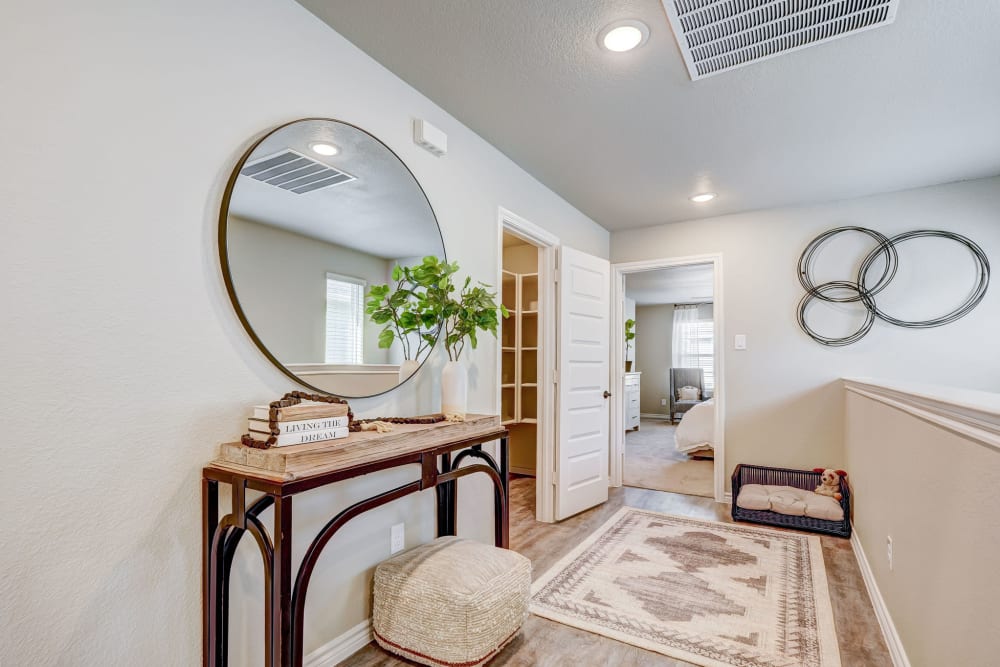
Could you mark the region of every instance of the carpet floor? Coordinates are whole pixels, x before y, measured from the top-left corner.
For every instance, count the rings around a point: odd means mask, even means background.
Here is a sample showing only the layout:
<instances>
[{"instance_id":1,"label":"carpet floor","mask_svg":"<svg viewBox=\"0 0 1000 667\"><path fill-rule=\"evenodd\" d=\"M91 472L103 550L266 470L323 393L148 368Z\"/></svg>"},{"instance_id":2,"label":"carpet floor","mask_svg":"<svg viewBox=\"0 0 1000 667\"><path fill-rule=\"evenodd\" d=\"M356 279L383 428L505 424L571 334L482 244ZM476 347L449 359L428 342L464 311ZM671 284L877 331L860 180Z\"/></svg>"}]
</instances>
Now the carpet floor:
<instances>
[{"instance_id":1,"label":"carpet floor","mask_svg":"<svg viewBox=\"0 0 1000 667\"><path fill-rule=\"evenodd\" d=\"M676 427L665 421L653 420L641 420L639 431L630 431L626 433L623 483L628 486L706 497L714 497L714 463L710 460L695 460L676 450L674 435Z\"/></svg>"}]
</instances>

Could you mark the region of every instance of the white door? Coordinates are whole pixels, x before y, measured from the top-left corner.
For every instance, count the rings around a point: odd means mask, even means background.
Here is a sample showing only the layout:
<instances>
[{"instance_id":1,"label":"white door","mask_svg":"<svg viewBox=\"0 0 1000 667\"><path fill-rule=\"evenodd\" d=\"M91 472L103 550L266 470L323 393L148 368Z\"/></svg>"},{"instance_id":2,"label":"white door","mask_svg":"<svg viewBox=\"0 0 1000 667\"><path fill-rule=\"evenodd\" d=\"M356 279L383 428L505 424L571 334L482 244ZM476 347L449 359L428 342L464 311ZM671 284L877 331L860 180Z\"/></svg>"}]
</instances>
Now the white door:
<instances>
[{"instance_id":1,"label":"white door","mask_svg":"<svg viewBox=\"0 0 1000 667\"><path fill-rule=\"evenodd\" d=\"M558 440L556 456L556 519L560 520L608 500L609 426L609 401L605 393L609 390L610 316L610 266L608 261L564 246L560 250L559 273L559 377Z\"/></svg>"}]
</instances>

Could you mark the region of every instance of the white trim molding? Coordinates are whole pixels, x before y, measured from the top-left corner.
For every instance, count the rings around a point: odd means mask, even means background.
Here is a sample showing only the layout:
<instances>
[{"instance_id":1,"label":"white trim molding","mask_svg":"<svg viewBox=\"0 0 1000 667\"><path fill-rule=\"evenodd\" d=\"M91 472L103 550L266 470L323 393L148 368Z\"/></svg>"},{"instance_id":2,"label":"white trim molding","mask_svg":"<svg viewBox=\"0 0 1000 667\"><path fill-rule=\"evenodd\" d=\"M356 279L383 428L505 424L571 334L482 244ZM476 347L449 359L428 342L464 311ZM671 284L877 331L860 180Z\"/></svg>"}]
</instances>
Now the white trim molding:
<instances>
[{"instance_id":1,"label":"white trim molding","mask_svg":"<svg viewBox=\"0 0 1000 667\"><path fill-rule=\"evenodd\" d=\"M881 381L867 378L843 378L845 390L884 404L968 439L1000 451L1000 394L978 391L911 383Z\"/></svg>"},{"instance_id":2,"label":"white trim molding","mask_svg":"<svg viewBox=\"0 0 1000 667\"><path fill-rule=\"evenodd\" d=\"M665 421L670 421L670 416L665 414L659 413L640 413L640 419L658 420Z\"/></svg>"},{"instance_id":3,"label":"white trim molding","mask_svg":"<svg viewBox=\"0 0 1000 667\"><path fill-rule=\"evenodd\" d=\"M538 279L540 301L539 324L541 335L538 362L540 366L538 387L539 415L543 417L539 422L536 456L536 521L551 523L555 521L556 465L555 453L557 430L555 383L556 379L556 338L557 318L555 278L557 274L557 252L561 240L550 232L503 207L498 207L497 230L497 290L502 288L503 250L503 234L507 232L539 248ZM496 363L497 390L495 404L497 414L501 414L501 394L499 383L502 373L502 354L498 344Z\"/></svg>"},{"instance_id":4,"label":"white trim molding","mask_svg":"<svg viewBox=\"0 0 1000 667\"><path fill-rule=\"evenodd\" d=\"M716 408L715 429L714 497L717 502L724 502L727 485L725 454L725 344L723 270L723 257L721 253L667 258L612 264L612 351L611 358L613 386L620 396L624 393L624 320L625 275L659 269L700 264L712 264L714 276L713 288L714 354L716 385L714 395ZM621 486L623 481L624 455L624 408L621 400L614 400L611 406L611 418L612 432L609 482L610 486Z\"/></svg>"},{"instance_id":5,"label":"white trim molding","mask_svg":"<svg viewBox=\"0 0 1000 667\"><path fill-rule=\"evenodd\" d=\"M303 667L333 667L363 648L373 640L370 618L363 621L346 632L306 655L303 661Z\"/></svg>"},{"instance_id":6,"label":"white trim molding","mask_svg":"<svg viewBox=\"0 0 1000 667\"><path fill-rule=\"evenodd\" d=\"M894 667L910 667L910 663L885 601L882 596L856 530L852 525L852 533L850 541L869 596L885 641Z\"/></svg>"}]
</instances>

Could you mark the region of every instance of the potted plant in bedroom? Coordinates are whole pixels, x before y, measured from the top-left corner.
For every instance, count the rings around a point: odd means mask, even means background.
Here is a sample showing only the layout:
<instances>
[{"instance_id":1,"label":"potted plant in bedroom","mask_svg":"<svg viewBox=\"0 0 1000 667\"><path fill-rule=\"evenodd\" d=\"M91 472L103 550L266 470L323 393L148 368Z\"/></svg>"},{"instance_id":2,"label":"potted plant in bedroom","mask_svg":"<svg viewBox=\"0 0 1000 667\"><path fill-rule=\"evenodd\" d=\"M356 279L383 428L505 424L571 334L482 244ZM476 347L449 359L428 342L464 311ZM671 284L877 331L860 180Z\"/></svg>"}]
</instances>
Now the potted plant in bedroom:
<instances>
[{"instance_id":1,"label":"potted plant in bedroom","mask_svg":"<svg viewBox=\"0 0 1000 667\"><path fill-rule=\"evenodd\" d=\"M398 339L404 360L400 365L398 381L402 383L419 368L421 356L435 344L439 327L439 321L435 313L428 311L425 295L426 289L425 281L427 260L437 262L437 258L429 257L416 267L395 266L392 273L393 287L388 284L374 286L370 289L366 303L366 313L375 324L386 325L379 334L378 347L386 350Z\"/></svg>"},{"instance_id":2,"label":"potted plant in bedroom","mask_svg":"<svg viewBox=\"0 0 1000 667\"><path fill-rule=\"evenodd\" d=\"M421 308L440 324L440 334L449 358L442 372L441 381L442 398L441 413L463 419L467 410L468 382L467 370L461 360L467 345L474 350L478 345L478 332L485 331L496 337L500 318L509 316L507 309L496 301L497 295L486 282L474 285L468 276L460 288L454 283L454 277L459 268L457 262L443 262L433 257L426 257L422 265L414 268L413 273L419 283L424 289L417 298Z\"/></svg>"},{"instance_id":3,"label":"potted plant in bedroom","mask_svg":"<svg viewBox=\"0 0 1000 667\"><path fill-rule=\"evenodd\" d=\"M633 361L628 358L629 353L631 349L632 343L636 336L634 329L636 321L630 318L626 320L624 334L626 346L625 357L625 372L631 372Z\"/></svg>"}]
</instances>

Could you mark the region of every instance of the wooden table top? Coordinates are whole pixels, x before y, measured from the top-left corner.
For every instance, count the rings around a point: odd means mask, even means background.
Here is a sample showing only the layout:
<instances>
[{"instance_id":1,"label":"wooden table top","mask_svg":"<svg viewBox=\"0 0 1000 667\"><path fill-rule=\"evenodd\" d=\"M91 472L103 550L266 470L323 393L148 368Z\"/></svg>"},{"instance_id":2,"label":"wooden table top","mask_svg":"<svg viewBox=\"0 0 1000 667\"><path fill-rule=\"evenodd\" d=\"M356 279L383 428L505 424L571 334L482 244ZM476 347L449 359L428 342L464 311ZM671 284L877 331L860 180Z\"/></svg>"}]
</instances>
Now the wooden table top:
<instances>
[{"instance_id":1,"label":"wooden table top","mask_svg":"<svg viewBox=\"0 0 1000 667\"><path fill-rule=\"evenodd\" d=\"M356 432L343 439L267 449L255 449L238 442L221 444L219 457L207 466L206 470L234 473L268 482L288 482L370 465L377 470L379 463L477 438L492 439L487 436L499 438L506 433L498 415L468 414L465 422L441 422L433 424L393 424L394 430L388 433L370 431Z\"/></svg>"}]
</instances>

